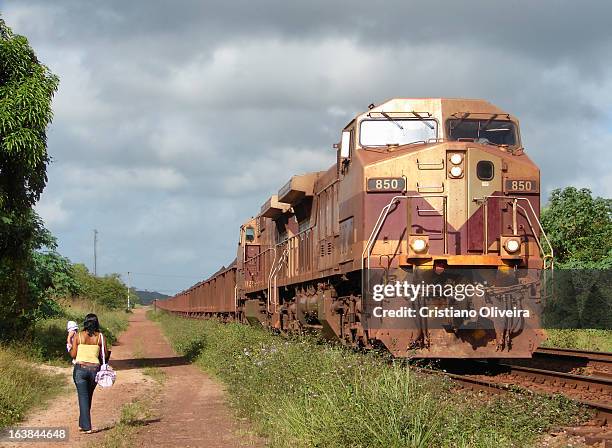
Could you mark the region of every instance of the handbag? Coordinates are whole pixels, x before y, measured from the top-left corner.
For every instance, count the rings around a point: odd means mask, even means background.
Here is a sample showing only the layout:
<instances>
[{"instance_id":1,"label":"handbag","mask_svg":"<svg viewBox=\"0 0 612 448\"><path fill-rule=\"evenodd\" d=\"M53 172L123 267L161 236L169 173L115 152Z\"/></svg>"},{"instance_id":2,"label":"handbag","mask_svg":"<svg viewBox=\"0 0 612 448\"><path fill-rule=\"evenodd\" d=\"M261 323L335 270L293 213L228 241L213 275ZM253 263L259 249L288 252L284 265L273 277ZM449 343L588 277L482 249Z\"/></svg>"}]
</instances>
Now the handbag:
<instances>
[{"instance_id":1,"label":"handbag","mask_svg":"<svg viewBox=\"0 0 612 448\"><path fill-rule=\"evenodd\" d=\"M114 383L116 379L116 373L111 366L106 363L105 354L105 344L103 335L100 332L102 345L101 349L102 353L102 363L100 369L96 374L95 381L103 388L111 387Z\"/></svg>"}]
</instances>

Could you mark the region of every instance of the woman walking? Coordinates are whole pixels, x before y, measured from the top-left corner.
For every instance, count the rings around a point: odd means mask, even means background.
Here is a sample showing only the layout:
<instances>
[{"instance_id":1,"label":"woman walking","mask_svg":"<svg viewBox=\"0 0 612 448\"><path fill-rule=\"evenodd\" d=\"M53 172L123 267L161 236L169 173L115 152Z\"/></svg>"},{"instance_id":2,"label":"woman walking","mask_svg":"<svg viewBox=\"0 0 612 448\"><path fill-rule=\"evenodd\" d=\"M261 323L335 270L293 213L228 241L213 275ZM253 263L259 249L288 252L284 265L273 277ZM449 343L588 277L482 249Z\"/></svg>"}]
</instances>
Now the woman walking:
<instances>
[{"instance_id":1,"label":"woman walking","mask_svg":"<svg viewBox=\"0 0 612 448\"><path fill-rule=\"evenodd\" d=\"M70 352L71 356L75 359L75 364L73 372L73 379L76 386L80 413L79 420L79 430L88 433L92 433L91 417L90 413L93 395L96 385L96 375L100 368L100 349L103 349L106 358L108 361L109 352L106 346L105 339L101 337L99 322L96 314L89 314L85 317L84 324L84 330L78 333L74 339Z\"/></svg>"}]
</instances>

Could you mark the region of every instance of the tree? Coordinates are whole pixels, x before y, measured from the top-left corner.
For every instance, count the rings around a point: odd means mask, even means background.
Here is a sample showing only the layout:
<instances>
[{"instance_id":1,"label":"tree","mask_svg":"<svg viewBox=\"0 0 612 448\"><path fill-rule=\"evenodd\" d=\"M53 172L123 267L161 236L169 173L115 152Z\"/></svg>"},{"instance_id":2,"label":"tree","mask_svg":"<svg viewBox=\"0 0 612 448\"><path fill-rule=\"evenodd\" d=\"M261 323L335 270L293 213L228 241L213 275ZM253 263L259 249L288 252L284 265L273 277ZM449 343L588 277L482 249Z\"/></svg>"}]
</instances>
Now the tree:
<instances>
[{"instance_id":1,"label":"tree","mask_svg":"<svg viewBox=\"0 0 612 448\"><path fill-rule=\"evenodd\" d=\"M78 285L74 278L71 262L56 251L57 245L55 237L45 228L41 219L32 209L28 209L20 219L12 222L14 229L14 234L21 233L20 240L25 246L17 248L27 254L27 260L21 262L23 270L19 272L19 276L15 275L15 270L10 257L4 257L0 262L0 337L9 338L26 329L29 323L38 317L49 316L60 309L51 299L60 296L73 295L78 293ZM19 309L17 299L19 292L28 298L28 309ZM10 248L15 243L10 241L3 246Z\"/></svg>"},{"instance_id":2,"label":"tree","mask_svg":"<svg viewBox=\"0 0 612 448\"><path fill-rule=\"evenodd\" d=\"M612 200L599 197L593 198L590 190L568 187L564 189L557 189L552 192L548 205L542 212L542 224L553 246L555 253L555 262L559 267L612 268Z\"/></svg>"},{"instance_id":3,"label":"tree","mask_svg":"<svg viewBox=\"0 0 612 448\"><path fill-rule=\"evenodd\" d=\"M612 290L610 270L612 266L612 200L599 197L593 197L590 190L569 187L552 191L548 206L541 212L542 223L555 252L554 299L547 304L545 319L550 326L565 328L609 328L612 323Z\"/></svg>"},{"instance_id":4,"label":"tree","mask_svg":"<svg viewBox=\"0 0 612 448\"><path fill-rule=\"evenodd\" d=\"M114 273L99 277L93 276L84 264L75 264L72 268L76 282L81 296L97 304L109 309L120 309L127 307L127 286L122 280L119 274ZM130 287L130 297L132 305L140 302L140 299L134 289Z\"/></svg>"},{"instance_id":5,"label":"tree","mask_svg":"<svg viewBox=\"0 0 612 448\"><path fill-rule=\"evenodd\" d=\"M25 37L13 33L0 18L0 311L3 322L0 326L4 332L18 331L21 324L27 324L28 314L39 306L29 287L27 277L33 263L33 249L40 245L34 240L41 235L42 222L33 214L32 207L40 197L47 181L46 170L48 162L46 129L52 119L51 101L60 80L44 65L40 63Z\"/></svg>"}]
</instances>

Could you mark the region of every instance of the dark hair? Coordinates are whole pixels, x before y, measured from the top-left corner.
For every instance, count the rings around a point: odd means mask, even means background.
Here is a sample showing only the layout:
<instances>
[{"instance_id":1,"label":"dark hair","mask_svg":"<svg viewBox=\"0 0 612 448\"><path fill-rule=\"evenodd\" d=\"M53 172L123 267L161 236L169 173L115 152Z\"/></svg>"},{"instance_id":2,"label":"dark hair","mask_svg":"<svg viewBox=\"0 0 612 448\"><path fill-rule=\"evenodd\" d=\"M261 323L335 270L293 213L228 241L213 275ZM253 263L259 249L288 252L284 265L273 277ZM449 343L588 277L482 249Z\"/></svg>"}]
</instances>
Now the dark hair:
<instances>
[{"instance_id":1,"label":"dark hair","mask_svg":"<svg viewBox=\"0 0 612 448\"><path fill-rule=\"evenodd\" d=\"M85 331L87 331L87 332L89 336L93 336L95 332L99 332L100 328L98 318L96 314L91 313L87 315L86 315L83 326Z\"/></svg>"}]
</instances>

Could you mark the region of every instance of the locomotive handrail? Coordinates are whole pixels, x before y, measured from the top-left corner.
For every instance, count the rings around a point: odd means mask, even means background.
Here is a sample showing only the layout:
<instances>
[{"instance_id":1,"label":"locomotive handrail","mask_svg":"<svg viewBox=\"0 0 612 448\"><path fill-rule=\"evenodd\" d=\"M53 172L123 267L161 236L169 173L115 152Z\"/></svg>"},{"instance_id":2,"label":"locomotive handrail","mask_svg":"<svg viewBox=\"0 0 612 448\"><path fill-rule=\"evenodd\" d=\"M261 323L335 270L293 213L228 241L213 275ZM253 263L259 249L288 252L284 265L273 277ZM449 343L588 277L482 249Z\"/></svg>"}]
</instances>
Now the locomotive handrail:
<instances>
[{"instance_id":1,"label":"locomotive handrail","mask_svg":"<svg viewBox=\"0 0 612 448\"><path fill-rule=\"evenodd\" d=\"M446 200L447 196L440 194L427 194L423 195L410 195L394 196L391 200L381 211L366 245L362 253L362 272L365 268L370 269L370 261L371 251L373 248L374 242L390 210L391 206L403 199L426 198L440 197ZM447 232L443 230L445 243L445 251L447 246L446 240L447 238ZM446 209L444 206L443 215L444 220L446 223ZM443 229L447 229L445 225Z\"/></svg>"},{"instance_id":2,"label":"locomotive handrail","mask_svg":"<svg viewBox=\"0 0 612 448\"><path fill-rule=\"evenodd\" d=\"M375 240L390 211L391 207L402 199L407 199L433 197L439 197L446 198L446 195L437 195L432 194L426 195L395 196L390 201L381 211L362 254L362 269L370 269L370 259ZM489 198L509 199L519 201L525 201L537 223L540 231L549 248L550 254L545 252L540 240L537 235L527 212L524 214L527 220L542 254L543 259L546 267L546 260L550 258L551 262L550 267L553 268L554 250L530 201L525 197L490 195L482 198L486 205ZM488 228L485 226L485 241L487 240ZM443 215L446 222L446 209ZM519 208L525 210L524 208L517 204ZM516 226L513 222L513 232ZM443 231L445 240L447 236Z\"/></svg>"},{"instance_id":3,"label":"locomotive handrail","mask_svg":"<svg viewBox=\"0 0 612 448\"><path fill-rule=\"evenodd\" d=\"M268 278L267 291L268 292L267 309L269 311L270 300L272 292L272 277L276 281L276 276L281 268L276 269L277 262L280 261L280 258L277 260L276 256L277 252L277 248L283 245L288 244L289 241L297 238L308 232L312 232L316 225L316 221L313 225L289 237L283 241L275 244L254 256L249 258L245 260L245 264L262 256L268 252L273 251L274 253L272 261ZM327 188L336 182L332 182Z\"/></svg>"},{"instance_id":4,"label":"locomotive handrail","mask_svg":"<svg viewBox=\"0 0 612 448\"><path fill-rule=\"evenodd\" d=\"M254 259L256 259L264 254L269 251L274 250L274 259L272 265L274 265L276 261L276 248L284 244L290 240L298 237L307 232L312 231L316 227L319 208L320 206L319 201L316 201L317 205L316 211L314 215L315 219L314 223L306 229L300 231L296 234L289 237L285 240L281 242L277 243L273 246L254 256L245 261L245 263ZM319 194L339 182L339 177L333 180L321 190L314 193ZM272 268L271 268L269 277L268 282L268 297L271 293L271 288Z\"/></svg>"},{"instance_id":5,"label":"locomotive handrail","mask_svg":"<svg viewBox=\"0 0 612 448\"><path fill-rule=\"evenodd\" d=\"M274 259L273 259L268 280L268 289L267 308L268 313L269 311L269 305L271 290L271 280L273 273L273 269L276 262L276 245L270 248L274 250Z\"/></svg>"},{"instance_id":6,"label":"locomotive handrail","mask_svg":"<svg viewBox=\"0 0 612 448\"><path fill-rule=\"evenodd\" d=\"M418 157L417 160L417 167L420 169L426 170L439 169L443 169L444 167L444 159L442 158L440 162L425 162L419 161ZM435 168L427 168L429 167L437 167Z\"/></svg>"},{"instance_id":7,"label":"locomotive handrail","mask_svg":"<svg viewBox=\"0 0 612 448\"><path fill-rule=\"evenodd\" d=\"M546 268L546 260L550 258L550 268L554 270L554 250L552 245L542 226L540 221L529 199L524 197L495 195L490 195L482 198L486 204L489 198L506 199L511 199L514 201L525 201L528 205L530 210L538 225L539 229L547 244L551 254L546 254L540 240L537 235L527 212L524 207L516 204L518 207L525 211L525 216L534 236L534 237L542 255L544 266L542 267ZM516 217L513 215L513 234L516 229ZM489 231L485 226L485 234Z\"/></svg>"},{"instance_id":8,"label":"locomotive handrail","mask_svg":"<svg viewBox=\"0 0 612 448\"><path fill-rule=\"evenodd\" d=\"M443 183L442 181L440 185L421 185L420 186L418 182L416 183L417 191L419 191L420 192L424 190L434 190L432 189L440 190L440 191L436 193L440 193L444 191L444 181Z\"/></svg>"},{"instance_id":9,"label":"locomotive handrail","mask_svg":"<svg viewBox=\"0 0 612 448\"><path fill-rule=\"evenodd\" d=\"M270 302L274 303L275 307L276 312L276 305L277 305L276 301L272 301L272 278L274 278L274 290L276 294L276 281L277 275L280 270L282 266L282 262L288 254L288 246L276 261L276 253L275 258L271 271L270 269L270 275L268 281L268 290L267 307L267 311L270 312ZM285 242L289 240L287 239Z\"/></svg>"},{"instance_id":10,"label":"locomotive handrail","mask_svg":"<svg viewBox=\"0 0 612 448\"><path fill-rule=\"evenodd\" d=\"M245 259L245 263L249 262L263 255L269 251L274 250L276 250L275 249L277 245L273 246L272 246L257 254L247 259Z\"/></svg>"}]
</instances>

